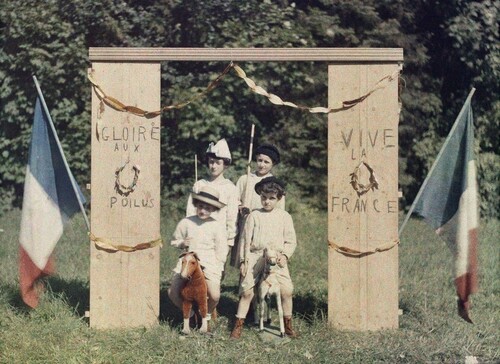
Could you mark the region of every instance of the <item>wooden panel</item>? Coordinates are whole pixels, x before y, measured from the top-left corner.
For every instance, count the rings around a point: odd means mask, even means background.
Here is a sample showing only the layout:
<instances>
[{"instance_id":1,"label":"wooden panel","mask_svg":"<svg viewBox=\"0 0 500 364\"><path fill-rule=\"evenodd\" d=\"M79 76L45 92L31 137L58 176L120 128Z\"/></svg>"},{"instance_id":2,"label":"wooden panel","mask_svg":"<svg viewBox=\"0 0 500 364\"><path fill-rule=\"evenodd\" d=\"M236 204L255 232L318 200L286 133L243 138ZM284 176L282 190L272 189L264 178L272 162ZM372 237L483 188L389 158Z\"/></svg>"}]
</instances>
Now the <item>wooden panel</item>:
<instances>
[{"instance_id":1,"label":"wooden panel","mask_svg":"<svg viewBox=\"0 0 500 364\"><path fill-rule=\"evenodd\" d=\"M398 221L398 123L399 119L398 82L394 81L374 93L357 106L343 112L330 114L328 124L328 239L337 245L363 252L369 251L397 239ZM398 327L398 251L397 246L389 250L359 257L346 256L329 247L328 295L329 299L329 324L339 329L358 330L373 330ZM344 100L353 99L368 92L382 78L398 70L399 64L347 64L329 65L329 105L335 105ZM362 161L372 168L380 187L359 196L351 184L351 176ZM360 183L367 185L371 174L363 164L357 173Z\"/></svg>"},{"instance_id":2,"label":"wooden panel","mask_svg":"<svg viewBox=\"0 0 500 364\"><path fill-rule=\"evenodd\" d=\"M147 119L116 111L106 106L103 112L99 111L100 101L92 91L92 111L91 204L92 208L91 221L92 233L98 237L110 239L115 243L131 246L160 238L160 118ZM130 253L122 252L110 253L100 250L91 242L90 283L90 326L96 328L151 326L157 323L159 312L159 247ZM95 79L105 92L128 105L133 105L155 110L160 109L160 63L92 63ZM122 195L115 189L116 171L125 165L119 176L121 184L127 187L133 185L134 175L133 166L137 166L140 171L135 189L127 195L122 188Z\"/></svg>"},{"instance_id":3,"label":"wooden panel","mask_svg":"<svg viewBox=\"0 0 500 364\"><path fill-rule=\"evenodd\" d=\"M403 60L403 48L397 48L144 48L92 47L89 50L89 60L94 61L207 61L318 61L341 62L397 62Z\"/></svg>"}]
</instances>

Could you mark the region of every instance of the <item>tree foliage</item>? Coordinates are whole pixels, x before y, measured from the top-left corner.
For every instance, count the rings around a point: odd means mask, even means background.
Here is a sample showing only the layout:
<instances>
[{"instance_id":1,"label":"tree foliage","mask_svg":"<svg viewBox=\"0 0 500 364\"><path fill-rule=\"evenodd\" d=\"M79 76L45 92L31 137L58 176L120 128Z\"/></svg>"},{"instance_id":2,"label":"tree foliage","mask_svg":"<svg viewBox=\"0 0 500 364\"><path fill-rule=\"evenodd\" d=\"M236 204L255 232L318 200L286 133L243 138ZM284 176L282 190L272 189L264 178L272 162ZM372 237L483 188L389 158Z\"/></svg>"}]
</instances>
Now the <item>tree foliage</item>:
<instances>
[{"instance_id":1,"label":"tree foliage","mask_svg":"<svg viewBox=\"0 0 500 364\"><path fill-rule=\"evenodd\" d=\"M90 180L90 87L86 75L89 66L88 48L97 46L194 47L403 47L405 54L401 98L403 106L399 130L400 144L400 183L408 205L412 201L470 89L477 88L473 103L475 117L483 216L498 216L498 172L499 165L498 134L500 117L498 96L499 68L498 0L477 1L455 0L444 2L397 0L352 0L244 1L146 0L139 2L119 0L104 0L99 2L50 0L11 0L0 4L0 195L4 207L20 204L36 93L31 76L36 75L41 85L69 162L81 185ZM224 137L228 140L235 162L228 175L234 180L245 170L250 124L256 124L256 143L273 142L283 151L283 163L276 172L286 176L295 198L289 201L297 207L325 208L326 201L327 118L283 107L276 107L248 90L241 79L228 75L212 93L187 108L162 114L162 159L163 201L172 201L187 194L194 178L193 163L194 153L202 156L208 143ZM320 62L245 62L241 67L263 87L287 100L310 106L327 105L327 65ZM185 100L204 87L227 66L222 62L170 62L162 64L162 105Z\"/></svg>"}]
</instances>

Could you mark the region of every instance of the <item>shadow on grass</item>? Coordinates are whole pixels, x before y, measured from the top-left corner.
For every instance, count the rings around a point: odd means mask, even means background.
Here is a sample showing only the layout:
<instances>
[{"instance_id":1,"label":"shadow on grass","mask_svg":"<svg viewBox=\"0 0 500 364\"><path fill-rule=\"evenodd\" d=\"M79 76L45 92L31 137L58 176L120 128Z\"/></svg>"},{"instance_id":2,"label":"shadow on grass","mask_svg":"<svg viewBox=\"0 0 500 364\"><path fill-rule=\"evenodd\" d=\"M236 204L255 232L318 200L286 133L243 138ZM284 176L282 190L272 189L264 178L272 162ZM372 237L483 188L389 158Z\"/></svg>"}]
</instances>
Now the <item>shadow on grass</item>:
<instances>
[{"instance_id":1,"label":"shadow on grass","mask_svg":"<svg viewBox=\"0 0 500 364\"><path fill-rule=\"evenodd\" d=\"M69 306L73 308L76 313L81 317L85 317L85 311L89 310L89 295L90 295L88 283L78 280L65 280L55 276L53 276L46 279L46 286L53 294L61 296L65 298Z\"/></svg>"},{"instance_id":2,"label":"shadow on grass","mask_svg":"<svg viewBox=\"0 0 500 364\"><path fill-rule=\"evenodd\" d=\"M174 327L181 325L183 321L182 314L181 310L175 306L168 296L168 287L164 287L162 286L160 290L160 309L159 318L160 322L164 322L169 324Z\"/></svg>"},{"instance_id":3,"label":"shadow on grass","mask_svg":"<svg viewBox=\"0 0 500 364\"><path fill-rule=\"evenodd\" d=\"M27 305L25 305L21 297L19 287L5 284L1 284L0 287L0 299L7 304L12 307L19 311L19 313L25 314L29 313L30 309Z\"/></svg>"},{"instance_id":4,"label":"shadow on grass","mask_svg":"<svg viewBox=\"0 0 500 364\"><path fill-rule=\"evenodd\" d=\"M321 320L327 317L328 307L327 299L324 295L320 295L316 292L308 292L302 293L294 294L293 301L293 314L298 316L309 324L311 324L318 319Z\"/></svg>"},{"instance_id":5,"label":"shadow on grass","mask_svg":"<svg viewBox=\"0 0 500 364\"><path fill-rule=\"evenodd\" d=\"M89 287L81 281L75 280L68 281L55 277L41 279L39 283L43 283L46 294L50 294L63 297L70 307L72 307L75 313L81 317L85 317L85 311L88 310L89 304ZM20 291L18 286L6 285L0 285L1 299L21 313L29 313L31 310L23 301L21 297Z\"/></svg>"},{"instance_id":6,"label":"shadow on grass","mask_svg":"<svg viewBox=\"0 0 500 364\"><path fill-rule=\"evenodd\" d=\"M72 307L75 313L81 317L85 317L85 311L89 309L89 289L88 282L84 282L79 280L66 280L56 277L52 277L44 279L47 291L57 296L59 295L65 299L70 307ZM323 295L318 295L311 292L295 294L293 300L294 308L292 313L310 324L316 320L325 318L327 314L327 301ZM231 330L236 319L235 315L238 307L238 285L223 286L220 300L217 309L219 317L227 317L227 328ZM161 322L165 322L174 327L181 326L183 322L182 314L181 310L176 307L168 297L168 286L164 281L160 290L160 313L159 318ZM5 302L22 313L30 313L29 307L24 304L20 295L19 288L15 286L4 284L0 286L1 300ZM253 309L251 308L247 316L246 323L249 324L253 323L254 317ZM276 309L275 304L273 299L272 309Z\"/></svg>"}]
</instances>

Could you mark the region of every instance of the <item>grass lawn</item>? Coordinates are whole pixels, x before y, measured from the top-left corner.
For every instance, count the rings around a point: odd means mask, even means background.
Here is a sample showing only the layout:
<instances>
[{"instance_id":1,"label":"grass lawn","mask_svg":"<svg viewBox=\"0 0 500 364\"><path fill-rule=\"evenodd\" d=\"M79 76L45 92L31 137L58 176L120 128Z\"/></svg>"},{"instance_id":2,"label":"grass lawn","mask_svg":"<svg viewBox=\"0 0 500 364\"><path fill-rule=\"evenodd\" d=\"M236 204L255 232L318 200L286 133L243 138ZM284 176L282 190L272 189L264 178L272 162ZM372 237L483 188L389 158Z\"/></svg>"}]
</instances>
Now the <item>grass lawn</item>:
<instances>
[{"instance_id":1,"label":"grass lawn","mask_svg":"<svg viewBox=\"0 0 500 364\"><path fill-rule=\"evenodd\" d=\"M38 308L30 311L23 305L18 292L18 241L21 211L15 210L0 218L0 363L281 363L464 363L467 356L473 356L481 363L500 362L499 250L498 246L499 220L483 221L480 232L480 291L472 297L471 316L475 324L468 324L457 316L452 273L452 256L445 244L421 221L413 219L406 228L399 250L400 264L400 307L403 311L399 329L374 332L340 332L327 326L327 235L326 212L293 215L299 244L290 268L295 287L294 302L294 325L301 336L295 340L264 340L251 326L245 326L241 341L228 340L237 305L237 271L231 267L223 283L219 318L212 337L196 333L186 337L179 335L182 324L181 313L167 300L166 291L178 251L167 245L178 218L162 217L162 236L165 242L161 255L161 284L160 325L153 328L103 331L90 329L83 313L89 309L89 244L83 219L78 215L68 225L56 249L57 275L47 280L47 289Z\"/></svg>"}]
</instances>

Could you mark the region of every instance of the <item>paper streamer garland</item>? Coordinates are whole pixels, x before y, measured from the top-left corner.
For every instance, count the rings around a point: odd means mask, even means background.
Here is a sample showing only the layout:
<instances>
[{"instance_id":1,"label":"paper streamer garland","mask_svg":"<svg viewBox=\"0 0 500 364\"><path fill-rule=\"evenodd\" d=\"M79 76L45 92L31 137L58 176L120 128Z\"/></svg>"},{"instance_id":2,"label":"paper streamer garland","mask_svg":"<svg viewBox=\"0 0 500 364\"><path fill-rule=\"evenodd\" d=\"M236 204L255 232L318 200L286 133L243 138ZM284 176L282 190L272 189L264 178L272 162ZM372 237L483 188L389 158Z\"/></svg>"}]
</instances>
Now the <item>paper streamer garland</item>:
<instances>
[{"instance_id":1,"label":"paper streamer garland","mask_svg":"<svg viewBox=\"0 0 500 364\"><path fill-rule=\"evenodd\" d=\"M128 112L141 117L152 118L159 116L162 112L174 109L180 109L188 105L194 101L204 96L214 89L226 74L233 68L237 75L244 80L247 85L254 93L267 97L272 104L291 107L307 111L311 113L333 113L349 109L360 103L376 91L385 87L391 82L399 78L399 71L395 71L393 74L385 76L377 82L371 90L358 98L341 102L335 107L330 108L324 107L309 107L282 100L279 96L268 92L262 87L257 85L252 79L248 78L243 69L237 65L231 62L218 77L209 84L203 91L186 101L166 106L159 110L150 112L134 106L128 106L115 98L107 95L105 93L94 78L92 70L88 74L88 78L92 84L93 88L101 102L100 111L102 114L105 105L122 112Z\"/></svg>"}]
</instances>

